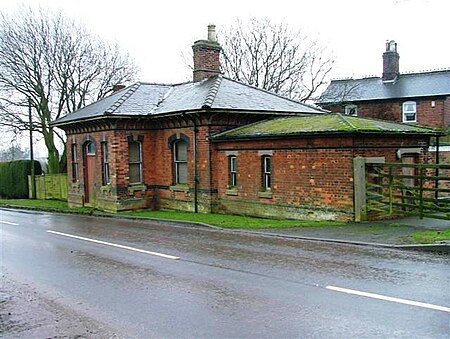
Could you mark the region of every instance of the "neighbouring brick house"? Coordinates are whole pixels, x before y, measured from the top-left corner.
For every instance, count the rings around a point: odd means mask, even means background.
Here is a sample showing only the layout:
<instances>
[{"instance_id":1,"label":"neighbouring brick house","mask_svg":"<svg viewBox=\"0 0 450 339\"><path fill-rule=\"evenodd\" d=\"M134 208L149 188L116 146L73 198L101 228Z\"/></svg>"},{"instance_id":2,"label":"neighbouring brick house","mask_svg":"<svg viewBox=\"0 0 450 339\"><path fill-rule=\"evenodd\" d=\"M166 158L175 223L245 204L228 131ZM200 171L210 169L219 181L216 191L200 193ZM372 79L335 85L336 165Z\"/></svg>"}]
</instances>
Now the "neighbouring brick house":
<instances>
[{"instance_id":1,"label":"neighbouring brick house","mask_svg":"<svg viewBox=\"0 0 450 339\"><path fill-rule=\"evenodd\" d=\"M351 79L333 80L317 102L322 107L332 111L354 116L365 117L401 122L414 123L421 125L447 129L450 124L450 69L443 70L401 74L399 70L399 54L397 50L397 44L393 41L388 41L386 45L386 50L383 54L383 72L381 77L369 77L358 79Z\"/></svg>"},{"instance_id":2,"label":"neighbouring brick house","mask_svg":"<svg viewBox=\"0 0 450 339\"><path fill-rule=\"evenodd\" d=\"M54 125L65 130L67 137L69 190L68 201L70 206L88 205L111 211L146 208L164 208L208 212L217 212L297 218L349 220L353 218L353 158L357 156L368 157L384 157L394 162L401 149L419 149L422 157L426 152L431 136L438 135L434 129L337 115L234 81L220 75L220 46L215 38L214 28L210 25L207 39L194 42L194 81L175 85L139 83L120 89L109 96L55 121Z\"/></svg>"},{"instance_id":3,"label":"neighbouring brick house","mask_svg":"<svg viewBox=\"0 0 450 339\"><path fill-rule=\"evenodd\" d=\"M400 73L399 62L400 58L395 41L386 41L386 50L383 54L383 71L381 77L372 76L359 79L347 79L333 80L317 102L321 107L331 111L353 116L364 117L415 124L439 128L445 131L450 129L450 69L412 73ZM441 162L450 163L450 137L440 139ZM436 147L434 142L431 151L436 152ZM437 158L435 153L431 158Z\"/></svg>"}]
</instances>

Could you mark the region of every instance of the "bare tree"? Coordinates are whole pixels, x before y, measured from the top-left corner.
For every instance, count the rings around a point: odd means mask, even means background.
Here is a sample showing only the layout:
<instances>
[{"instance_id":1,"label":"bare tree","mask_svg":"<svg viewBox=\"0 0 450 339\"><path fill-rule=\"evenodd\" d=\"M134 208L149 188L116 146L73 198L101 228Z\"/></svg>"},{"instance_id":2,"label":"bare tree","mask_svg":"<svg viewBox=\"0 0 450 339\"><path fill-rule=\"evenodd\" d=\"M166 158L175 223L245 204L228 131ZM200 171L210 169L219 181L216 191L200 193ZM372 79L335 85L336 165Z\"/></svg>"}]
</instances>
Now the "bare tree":
<instances>
[{"instance_id":1,"label":"bare tree","mask_svg":"<svg viewBox=\"0 0 450 339\"><path fill-rule=\"evenodd\" d=\"M42 134L48 153L48 168L50 173L58 173L60 169L60 155L55 142L58 138L63 141L64 136L52 127L51 121L80 108L89 103L105 96L114 84L130 81L135 77L136 67L127 55L121 53L118 46L104 43L90 33L82 26L60 14L52 14L40 10L36 12L26 8L14 16L0 15L0 127L18 132L29 130L28 113L28 106L31 102L33 117L33 130Z\"/></svg>"},{"instance_id":2,"label":"bare tree","mask_svg":"<svg viewBox=\"0 0 450 339\"><path fill-rule=\"evenodd\" d=\"M294 31L284 24L275 24L266 19L251 19L247 25L239 20L227 30L219 34L223 52L222 67L225 74L231 78L260 88L304 102L308 100L312 100L319 90L326 82L334 62L329 53L315 41L311 40L300 31Z\"/></svg>"}]
</instances>

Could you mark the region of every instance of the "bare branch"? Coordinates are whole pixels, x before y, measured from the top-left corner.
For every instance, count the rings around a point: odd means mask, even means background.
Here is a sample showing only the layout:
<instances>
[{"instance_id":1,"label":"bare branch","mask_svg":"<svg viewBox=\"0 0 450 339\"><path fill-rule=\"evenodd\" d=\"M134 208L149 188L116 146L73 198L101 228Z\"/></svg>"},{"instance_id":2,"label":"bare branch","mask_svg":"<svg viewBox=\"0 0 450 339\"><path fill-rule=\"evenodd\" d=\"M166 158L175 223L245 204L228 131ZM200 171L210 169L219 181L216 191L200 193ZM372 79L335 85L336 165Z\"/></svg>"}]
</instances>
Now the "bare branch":
<instances>
[{"instance_id":1,"label":"bare branch","mask_svg":"<svg viewBox=\"0 0 450 339\"><path fill-rule=\"evenodd\" d=\"M49 171L58 172L59 153L55 145L55 131L51 125L52 121L105 96L115 84L133 81L137 71L135 66L127 54L122 54L118 46L106 43L91 34L82 26L59 14L53 14L40 10L23 9L14 16L9 16L0 13L0 127L9 128L13 127L19 131L28 129L28 99L32 100L33 128L43 136L49 155ZM62 135L56 135L59 139Z\"/></svg>"},{"instance_id":2,"label":"bare branch","mask_svg":"<svg viewBox=\"0 0 450 339\"><path fill-rule=\"evenodd\" d=\"M310 41L302 32L293 30L284 24L275 24L267 19L254 19L245 24L239 20L231 27L219 35L223 49L222 58L222 64L223 72L231 78L282 95L301 101L311 100L328 80L328 76L333 65L333 61L328 52L315 41Z\"/></svg>"}]
</instances>

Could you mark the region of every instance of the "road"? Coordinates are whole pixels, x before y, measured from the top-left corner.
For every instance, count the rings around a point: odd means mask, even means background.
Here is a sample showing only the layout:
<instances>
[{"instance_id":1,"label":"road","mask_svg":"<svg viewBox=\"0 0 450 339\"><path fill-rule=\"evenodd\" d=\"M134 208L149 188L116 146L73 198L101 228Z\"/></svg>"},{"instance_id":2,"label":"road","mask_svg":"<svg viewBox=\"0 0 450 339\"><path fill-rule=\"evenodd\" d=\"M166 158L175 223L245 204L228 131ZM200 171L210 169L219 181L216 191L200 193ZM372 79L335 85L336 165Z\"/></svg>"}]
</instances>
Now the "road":
<instances>
[{"instance_id":1,"label":"road","mask_svg":"<svg viewBox=\"0 0 450 339\"><path fill-rule=\"evenodd\" d=\"M42 337L61 336L98 337L235 338L448 338L450 331L450 300L449 269L450 259L448 255L284 239L157 222L6 210L0 210L2 286L0 293L0 307L4 307L2 329L4 337ZM33 307L39 309L40 302L47 313L33 316ZM39 301L27 309L22 299ZM21 309L17 315L14 307Z\"/></svg>"}]
</instances>

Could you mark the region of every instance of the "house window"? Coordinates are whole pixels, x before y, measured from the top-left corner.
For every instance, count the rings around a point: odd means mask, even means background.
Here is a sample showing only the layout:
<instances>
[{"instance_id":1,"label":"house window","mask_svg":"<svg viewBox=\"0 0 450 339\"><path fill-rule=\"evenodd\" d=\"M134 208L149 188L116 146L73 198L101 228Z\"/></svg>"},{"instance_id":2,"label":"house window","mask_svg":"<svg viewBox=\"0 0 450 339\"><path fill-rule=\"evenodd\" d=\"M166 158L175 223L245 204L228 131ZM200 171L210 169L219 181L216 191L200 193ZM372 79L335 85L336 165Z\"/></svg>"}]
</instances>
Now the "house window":
<instances>
[{"instance_id":1,"label":"house window","mask_svg":"<svg viewBox=\"0 0 450 339\"><path fill-rule=\"evenodd\" d=\"M263 156L262 159L262 182L263 190L267 191L271 189L271 156Z\"/></svg>"},{"instance_id":2,"label":"house window","mask_svg":"<svg viewBox=\"0 0 450 339\"><path fill-rule=\"evenodd\" d=\"M403 122L416 122L417 120L416 102L413 101L403 102Z\"/></svg>"},{"instance_id":3,"label":"house window","mask_svg":"<svg viewBox=\"0 0 450 339\"><path fill-rule=\"evenodd\" d=\"M346 105L345 108L345 112L344 110L345 115L356 116L357 116L357 106L352 104L353 105Z\"/></svg>"},{"instance_id":4,"label":"house window","mask_svg":"<svg viewBox=\"0 0 450 339\"><path fill-rule=\"evenodd\" d=\"M108 146L107 142L102 142L102 163L103 185L111 184L110 183L110 176L109 161Z\"/></svg>"},{"instance_id":5,"label":"house window","mask_svg":"<svg viewBox=\"0 0 450 339\"><path fill-rule=\"evenodd\" d=\"M129 180L130 184L138 184L142 183L142 147L141 142L137 141L129 141Z\"/></svg>"},{"instance_id":6,"label":"house window","mask_svg":"<svg viewBox=\"0 0 450 339\"><path fill-rule=\"evenodd\" d=\"M175 182L177 184L187 184L188 179L187 168L187 149L188 143L183 140L179 140L173 143L174 164Z\"/></svg>"},{"instance_id":7,"label":"house window","mask_svg":"<svg viewBox=\"0 0 450 339\"><path fill-rule=\"evenodd\" d=\"M236 187L237 185L237 157L235 156L229 156L229 186L232 187Z\"/></svg>"},{"instance_id":8,"label":"house window","mask_svg":"<svg viewBox=\"0 0 450 339\"><path fill-rule=\"evenodd\" d=\"M95 143L92 141L88 141L86 145L86 154L89 155L94 155L96 154L96 150Z\"/></svg>"},{"instance_id":9,"label":"house window","mask_svg":"<svg viewBox=\"0 0 450 339\"><path fill-rule=\"evenodd\" d=\"M71 151L72 169L72 182L76 182L78 179L78 163L77 148L77 144L73 143L71 146Z\"/></svg>"}]
</instances>

